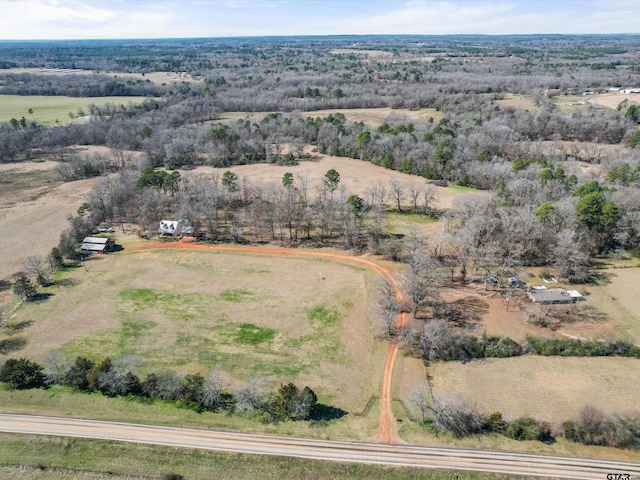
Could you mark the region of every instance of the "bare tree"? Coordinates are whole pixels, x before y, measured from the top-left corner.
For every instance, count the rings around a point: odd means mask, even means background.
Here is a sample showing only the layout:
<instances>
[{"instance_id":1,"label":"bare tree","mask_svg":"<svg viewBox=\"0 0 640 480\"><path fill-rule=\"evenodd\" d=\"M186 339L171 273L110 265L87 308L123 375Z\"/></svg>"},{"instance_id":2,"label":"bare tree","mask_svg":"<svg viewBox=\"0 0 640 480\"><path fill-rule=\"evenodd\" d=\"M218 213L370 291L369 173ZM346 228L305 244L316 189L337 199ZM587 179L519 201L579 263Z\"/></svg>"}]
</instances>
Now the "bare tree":
<instances>
[{"instance_id":1,"label":"bare tree","mask_svg":"<svg viewBox=\"0 0 640 480\"><path fill-rule=\"evenodd\" d=\"M37 281L39 285L44 286L48 286L51 271L49 263L43 258L36 256L30 256L25 260L24 267L28 272L36 276Z\"/></svg>"},{"instance_id":2,"label":"bare tree","mask_svg":"<svg viewBox=\"0 0 640 480\"><path fill-rule=\"evenodd\" d=\"M418 213L418 204L420 199L423 194L424 188L425 188L423 184L420 184L413 182L408 186L408 192L413 204L413 209L414 213Z\"/></svg>"},{"instance_id":3,"label":"bare tree","mask_svg":"<svg viewBox=\"0 0 640 480\"><path fill-rule=\"evenodd\" d=\"M404 197L404 185L401 184L394 179L389 181L390 191L390 198L396 202L397 206L398 213L402 213L402 208L401 204Z\"/></svg>"},{"instance_id":4,"label":"bare tree","mask_svg":"<svg viewBox=\"0 0 640 480\"><path fill-rule=\"evenodd\" d=\"M433 413L434 425L436 429L448 432L458 437L479 433L483 432L487 428L488 422L484 415L481 414L475 406L469 404L458 395L454 393L444 397L434 397L433 402L433 407L429 407Z\"/></svg>"},{"instance_id":5,"label":"bare tree","mask_svg":"<svg viewBox=\"0 0 640 480\"><path fill-rule=\"evenodd\" d=\"M248 380L241 387L236 389L235 394L235 410L238 412L246 412L250 413L258 410L262 408L266 402L267 390L267 380L263 377L253 377Z\"/></svg>"},{"instance_id":6,"label":"bare tree","mask_svg":"<svg viewBox=\"0 0 640 480\"><path fill-rule=\"evenodd\" d=\"M71 360L60 351L50 351L44 357L43 362L45 381L49 386L55 384L57 385L62 383L71 364Z\"/></svg>"},{"instance_id":7,"label":"bare tree","mask_svg":"<svg viewBox=\"0 0 640 480\"><path fill-rule=\"evenodd\" d=\"M224 389L228 387L228 383L224 377L221 371L217 369L214 369L209 371L203 382L196 399L202 404L205 409L212 411L216 411L222 404L224 396Z\"/></svg>"},{"instance_id":8,"label":"bare tree","mask_svg":"<svg viewBox=\"0 0 640 480\"><path fill-rule=\"evenodd\" d=\"M162 400L177 400L181 398L184 389L182 376L174 371L168 370L161 372L156 375L154 388L152 392L150 392L152 396L159 398Z\"/></svg>"},{"instance_id":9,"label":"bare tree","mask_svg":"<svg viewBox=\"0 0 640 480\"><path fill-rule=\"evenodd\" d=\"M427 414L430 410L430 393L428 387L424 385L418 385L411 389L408 395L408 400L409 404L416 408L420 415L420 423L425 423Z\"/></svg>"},{"instance_id":10,"label":"bare tree","mask_svg":"<svg viewBox=\"0 0 640 480\"><path fill-rule=\"evenodd\" d=\"M398 316L401 310L401 306L396 299L396 293L392 285L384 279L379 279L379 289L378 303L376 312L381 320L383 325L384 332L387 337L391 337L394 332L394 327L398 319Z\"/></svg>"},{"instance_id":11,"label":"bare tree","mask_svg":"<svg viewBox=\"0 0 640 480\"><path fill-rule=\"evenodd\" d=\"M423 209L423 213L428 214L432 213L434 208L437 203L435 192L436 192L435 187L431 184L426 184L422 191Z\"/></svg>"}]
</instances>

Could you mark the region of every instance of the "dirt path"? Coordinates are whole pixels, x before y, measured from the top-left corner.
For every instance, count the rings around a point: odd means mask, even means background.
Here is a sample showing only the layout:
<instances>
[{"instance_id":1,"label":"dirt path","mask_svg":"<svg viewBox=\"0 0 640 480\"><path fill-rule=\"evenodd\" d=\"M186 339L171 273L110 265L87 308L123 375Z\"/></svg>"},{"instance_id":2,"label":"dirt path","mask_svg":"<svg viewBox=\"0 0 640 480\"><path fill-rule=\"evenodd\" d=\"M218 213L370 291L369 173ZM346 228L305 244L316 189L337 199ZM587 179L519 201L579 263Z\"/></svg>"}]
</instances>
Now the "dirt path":
<instances>
[{"instance_id":1,"label":"dirt path","mask_svg":"<svg viewBox=\"0 0 640 480\"><path fill-rule=\"evenodd\" d=\"M228 245L205 245L196 243L190 238L184 238L179 241L171 243L161 242L151 242L136 246L127 248L127 251L135 251L155 249L178 249L233 252L288 256L302 256L346 261L362 265L372 269L381 274L393 287L397 299L401 304L403 299L398 289L398 285L391 271L376 263L360 257L332 253L287 249L236 246ZM392 410L392 379L395 362L399 349L398 345L389 343L382 379L380 419L379 425L370 440L390 444L401 443L398 435L396 422ZM401 313L396 324L401 327L406 324L408 318L406 313Z\"/></svg>"}]
</instances>

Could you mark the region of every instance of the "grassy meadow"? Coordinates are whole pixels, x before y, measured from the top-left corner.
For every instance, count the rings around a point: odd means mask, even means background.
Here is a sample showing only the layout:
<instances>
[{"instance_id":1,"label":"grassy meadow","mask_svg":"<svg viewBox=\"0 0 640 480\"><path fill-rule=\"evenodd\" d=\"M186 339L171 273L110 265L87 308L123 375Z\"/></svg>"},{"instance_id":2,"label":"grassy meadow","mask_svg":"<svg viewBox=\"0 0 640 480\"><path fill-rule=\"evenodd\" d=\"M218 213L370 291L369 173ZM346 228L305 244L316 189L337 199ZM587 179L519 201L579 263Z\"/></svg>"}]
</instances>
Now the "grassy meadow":
<instances>
[{"instance_id":1,"label":"grassy meadow","mask_svg":"<svg viewBox=\"0 0 640 480\"><path fill-rule=\"evenodd\" d=\"M22 339L26 346L12 354L40 359L49 351L60 349L70 356L83 355L94 359L135 355L141 359L141 373L171 368L187 373L205 373L212 368L219 368L238 381L257 375L267 377L275 384L287 381L308 385L318 393L322 402L350 411L360 411L371 396L377 394L385 350L375 341L367 309L370 281L376 275L362 268L320 260L168 250L125 252L113 255L95 256L86 262L87 272L82 267L69 270L54 277L55 285L42 291L50 296L46 301L25 304L16 312L9 325L22 325L7 337L7 327L1 335L11 339Z\"/></svg>"},{"instance_id":2,"label":"grassy meadow","mask_svg":"<svg viewBox=\"0 0 640 480\"><path fill-rule=\"evenodd\" d=\"M442 395L455 390L488 414L498 410L507 418L529 416L555 424L578 416L583 407L590 405L607 412L622 413L636 408L637 400L640 396L640 360L635 358L613 357L546 357L529 355L520 357L471 362L466 364L455 362L433 362L428 368L433 384L434 394Z\"/></svg>"},{"instance_id":3,"label":"grassy meadow","mask_svg":"<svg viewBox=\"0 0 640 480\"><path fill-rule=\"evenodd\" d=\"M81 109L89 115L88 105L93 104L100 106L110 102L118 105L132 103L141 103L145 97L91 97L87 98L60 96L32 96L10 95L0 95L0 122L7 122L12 118L19 120L24 117L28 120L34 120L47 126L51 126L60 123L64 124L70 122L69 112L73 113L74 117L78 117L78 110ZM33 115L29 114L29 109L33 109Z\"/></svg>"}]
</instances>

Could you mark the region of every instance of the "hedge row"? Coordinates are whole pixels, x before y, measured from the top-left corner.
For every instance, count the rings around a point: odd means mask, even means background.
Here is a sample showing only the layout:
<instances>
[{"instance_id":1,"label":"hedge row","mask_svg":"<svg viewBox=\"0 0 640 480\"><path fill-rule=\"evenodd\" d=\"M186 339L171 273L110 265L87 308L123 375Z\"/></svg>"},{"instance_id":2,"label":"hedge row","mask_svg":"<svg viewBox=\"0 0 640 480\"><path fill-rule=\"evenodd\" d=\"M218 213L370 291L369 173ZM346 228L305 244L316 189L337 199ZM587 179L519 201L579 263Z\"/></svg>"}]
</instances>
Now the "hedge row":
<instances>
[{"instance_id":1,"label":"hedge row","mask_svg":"<svg viewBox=\"0 0 640 480\"><path fill-rule=\"evenodd\" d=\"M256 378L248 380L245 385L233 391L229 389L219 375L215 372L206 377L199 374L182 376L170 370L147 374L142 380L127 366L108 358L100 362L95 362L79 355L69 367L50 369L45 373L42 365L24 358L7 360L0 370L0 380L15 389L47 388L50 384L58 384L68 386L82 392L100 392L107 396L128 396L177 402L181 406L191 408L197 411L227 411L231 413L239 413L243 412L255 414L265 421L296 420L305 420L310 418L317 404L317 396L309 387L299 388L291 383L282 385L275 391L267 391L265 379Z\"/></svg>"}]
</instances>

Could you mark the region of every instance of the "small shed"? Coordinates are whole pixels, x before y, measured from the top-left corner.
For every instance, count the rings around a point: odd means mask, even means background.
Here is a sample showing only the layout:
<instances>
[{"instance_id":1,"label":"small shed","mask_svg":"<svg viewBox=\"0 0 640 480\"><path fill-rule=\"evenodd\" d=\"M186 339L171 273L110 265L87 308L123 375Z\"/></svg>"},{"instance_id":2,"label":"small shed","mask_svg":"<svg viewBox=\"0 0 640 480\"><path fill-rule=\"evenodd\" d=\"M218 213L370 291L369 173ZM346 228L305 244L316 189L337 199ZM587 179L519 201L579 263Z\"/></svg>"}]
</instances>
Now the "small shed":
<instances>
[{"instance_id":1,"label":"small shed","mask_svg":"<svg viewBox=\"0 0 640 480\"><path fill-rule=\"evenodd\" d=\"M81 250L86 253L105 253L112 250L115 245L115 241L109 238L99 237L93 237L85 237L81 246Z\"/></svg>"}]
</instances>

